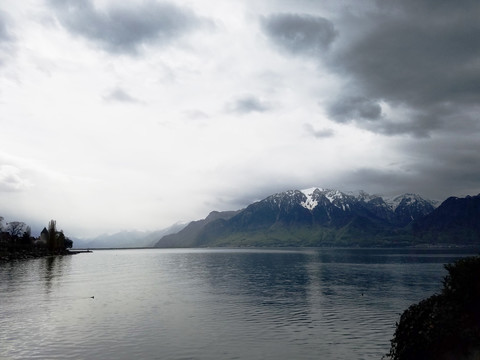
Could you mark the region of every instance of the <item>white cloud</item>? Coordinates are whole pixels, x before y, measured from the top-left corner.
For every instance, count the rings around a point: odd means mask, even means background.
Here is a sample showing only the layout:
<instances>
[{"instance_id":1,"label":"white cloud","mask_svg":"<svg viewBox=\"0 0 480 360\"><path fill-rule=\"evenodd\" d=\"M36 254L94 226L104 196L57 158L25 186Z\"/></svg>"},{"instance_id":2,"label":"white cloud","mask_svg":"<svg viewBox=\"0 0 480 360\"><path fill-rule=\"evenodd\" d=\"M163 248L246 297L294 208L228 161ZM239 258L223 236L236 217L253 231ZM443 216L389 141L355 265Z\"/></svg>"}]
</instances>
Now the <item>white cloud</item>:
<instances>
[{"instance_id":1,"label":"white cloud","mask_svg":"<svg viewBox=\"0 0 480 360\"><path fill-rule=\"evenodd\" d=\"M23 191L27 189L31 186L31 183L26 179L21 176L20 171L17 167L10 165L0 165L0 192Z\"/></svg>"}]
</instances>

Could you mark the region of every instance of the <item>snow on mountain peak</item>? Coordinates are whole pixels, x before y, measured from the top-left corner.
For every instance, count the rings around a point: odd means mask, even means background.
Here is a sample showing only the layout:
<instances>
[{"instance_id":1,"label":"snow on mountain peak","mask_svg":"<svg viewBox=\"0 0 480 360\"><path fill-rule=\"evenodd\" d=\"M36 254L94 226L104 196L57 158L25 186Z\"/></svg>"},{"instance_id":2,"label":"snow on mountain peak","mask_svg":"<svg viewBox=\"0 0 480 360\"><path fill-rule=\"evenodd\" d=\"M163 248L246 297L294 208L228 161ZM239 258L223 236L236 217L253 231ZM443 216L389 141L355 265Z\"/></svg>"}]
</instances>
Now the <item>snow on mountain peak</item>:
<instances>
[{"instance_id":1,"label":"snow on mountain peak","mask_svg":"<svg viewBox=\"0 0 480 360\"><path fill-rule=\"evenodd\" d=\"M433 201L425 200L419 195L410 193L388 197L381 195L370 195L364 191L348 192L343 192L338 190L315 187L299 190L305 196L305 200L300 205L309 210L313 210L319 203L320 198L323 197L327 199L332 205L342 209L349 208L349 202L354 201L358 201L368 203L381 199L384 205L383 206L390 209L390 211L395 211L400 206L407 206L424 203L429 203L434 206L436 205Z\"/></svg>"},{"instance_id":2,"label":"snow on mountain peak","mask_svg":"<svg viewBox=\"0 0 480 360\"><path fill-rule=\"evenodd\" d=\"M346 194L344 194L338 190L334 190L315 187L305 189L300 191L306 196L306 200L300 204L310 210L314 209L318 204L318 195L322 194L327 198L330 203L334 204L335 200L344 198Z\"/></svg>"},{"instance_id":3,"label":"snow on mountain peak","mask_svg":"<svg viewBox=\"0 0 480 360\"><path fill-rule=\"evenodd\" d=\"M391 207L394 212L402 202L402 201L407 204L411 204L423 200L418 195L414 194L406 193L408 194L404 194L391 197L384 197L384 199L385 203Z\"/></svg>"},{"instance_id":4,"label":"snow on mountain peak","mask_svg":"<svg viewBox=\"0 0 480 360\"><path fill-rule=\"evenodd\" d=\"M314 209L318 204L318 201L313 197L314 193L316 190L323 191L323 189L314 187L311 188L302 190L300 191L306 196L306 200L300 204L306 209L310 210Z\"/></svg>"},{"instance_id":5,"label":"snow on mountain peak","mask_svg":"<svg viewBox=\"0 0 480 360\"><path fill-rule=\"evenodd\" d=\"M338 190L325 190L325 195L330 202L333 203L335 200L344 198L345 195L341 192Z\"/></svg>"}]
</instances>

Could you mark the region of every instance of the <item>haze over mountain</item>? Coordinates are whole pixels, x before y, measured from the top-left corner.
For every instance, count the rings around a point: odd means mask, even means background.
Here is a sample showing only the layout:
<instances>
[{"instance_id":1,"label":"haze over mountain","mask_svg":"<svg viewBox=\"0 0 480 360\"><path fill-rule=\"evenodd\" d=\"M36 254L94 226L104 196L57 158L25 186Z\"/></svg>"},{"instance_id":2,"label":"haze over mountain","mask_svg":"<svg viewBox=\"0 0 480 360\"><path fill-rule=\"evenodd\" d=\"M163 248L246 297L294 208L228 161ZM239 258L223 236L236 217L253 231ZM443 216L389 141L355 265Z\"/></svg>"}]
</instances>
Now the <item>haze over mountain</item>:
<instances>
[{"instance_id":1,"label":"haze over mountain","mask_svg":"<svg viewBox=\"0 0 480 360\"><path fill-rule=\"evenodd\" d=\"M164 229L153 231L126 230L113 234L106 234L100 235L94 238L85 238L83 239L73 238L73 248L127 248L148 247L152 247L157 243L158 239L166 235L177 232L183 229L188 224L182 224L178 223Z\"/></svg>"}]
</instances>

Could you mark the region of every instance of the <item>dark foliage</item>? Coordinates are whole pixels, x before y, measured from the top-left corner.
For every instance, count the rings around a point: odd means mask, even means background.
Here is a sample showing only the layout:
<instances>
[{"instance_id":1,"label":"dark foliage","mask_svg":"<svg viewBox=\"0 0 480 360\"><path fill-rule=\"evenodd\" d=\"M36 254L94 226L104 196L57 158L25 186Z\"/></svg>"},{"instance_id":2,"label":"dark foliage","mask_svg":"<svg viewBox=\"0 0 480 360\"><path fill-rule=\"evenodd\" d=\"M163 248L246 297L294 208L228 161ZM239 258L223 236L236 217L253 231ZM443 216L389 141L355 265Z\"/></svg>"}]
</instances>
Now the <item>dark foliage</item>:
<instances>
[{"instance_id":1,"label":"dark foliage","mask_svg":"<svg viewBox=\"0 0 480 360\"><path fill-rule=\"evenodd\" d=\"M480 350L480 256L461 259L454 263L445 266L448 272L444 280L444 287L441 293L411 306L402 314L394 335L389 356L392 360L470 359L472 355Z\"/></svg>"},{"instance_id":2,"label":"dark foliage","mask_svg":"<svg viewBox=\"0 0 480 360\"><path fill-rule=\"evenodd\" d=\"M0 217L0 261L16 259L24 259L48 255L67 253L66 249L73 247L73 241L66 237L62 231L56 231L55 225L49 233L45 228L47 235L47 239L35 238L31 236L31 228L24 223L16 221L8 223L3 227L3 217ZM54 219L49 223L55 224Z\"/></svg>"}]
</instances>

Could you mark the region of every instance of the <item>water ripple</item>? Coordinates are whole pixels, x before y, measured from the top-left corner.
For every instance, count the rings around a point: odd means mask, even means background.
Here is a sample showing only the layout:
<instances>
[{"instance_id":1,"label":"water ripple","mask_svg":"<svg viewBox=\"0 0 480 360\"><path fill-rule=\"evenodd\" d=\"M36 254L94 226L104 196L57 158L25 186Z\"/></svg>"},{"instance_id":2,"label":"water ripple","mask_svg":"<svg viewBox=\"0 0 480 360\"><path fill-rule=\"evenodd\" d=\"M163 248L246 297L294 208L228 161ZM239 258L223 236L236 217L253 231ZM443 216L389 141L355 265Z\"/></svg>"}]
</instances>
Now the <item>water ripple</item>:
<instances>
[{"instance_id":1,"label":"water ripple","mask_svg":"<svg viewBox=\"0 0 480 360\"><path fill-rule=\"evenodd\" d=\"M266 251L208 250L126 250L122 251L102 251L70 257L41 259L0 265L0 358L13 359L248 359L379 359L387 352L398 314L410 304L438 291L443 273L443 262L450 254L395 254L391 252L370 254L351 250Z\"/></svg>"}]
</instances>

